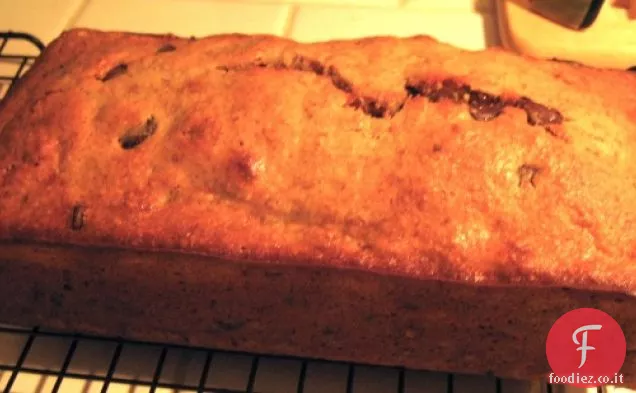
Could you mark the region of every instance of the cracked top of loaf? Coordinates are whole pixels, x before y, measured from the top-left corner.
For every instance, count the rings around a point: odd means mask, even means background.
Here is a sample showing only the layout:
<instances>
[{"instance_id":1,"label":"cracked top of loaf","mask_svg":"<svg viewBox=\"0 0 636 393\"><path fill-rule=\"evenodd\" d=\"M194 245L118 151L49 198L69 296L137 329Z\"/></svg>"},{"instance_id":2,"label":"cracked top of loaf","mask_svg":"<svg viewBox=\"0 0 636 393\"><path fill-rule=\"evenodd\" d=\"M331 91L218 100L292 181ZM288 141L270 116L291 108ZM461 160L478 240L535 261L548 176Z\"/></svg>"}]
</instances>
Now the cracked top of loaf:
<instances>
[{"instance_id":1,"label":"cracked top of loaf","mask_svg":"<svg viewBox=\"0 0 636 393\"><path fill-rule=\"evenodd\" d=\"M78 29L69 31L54 41L0 106L0 240L208 254L222 259L360 269L420 278L500 285L553 285L634 292L636 284L636 74L520 57L495 48L477 53L460 50L426 37L399 38L381 37L307 44L269 36L227 35L194 39Z\"/></svg>"}]
</instances>

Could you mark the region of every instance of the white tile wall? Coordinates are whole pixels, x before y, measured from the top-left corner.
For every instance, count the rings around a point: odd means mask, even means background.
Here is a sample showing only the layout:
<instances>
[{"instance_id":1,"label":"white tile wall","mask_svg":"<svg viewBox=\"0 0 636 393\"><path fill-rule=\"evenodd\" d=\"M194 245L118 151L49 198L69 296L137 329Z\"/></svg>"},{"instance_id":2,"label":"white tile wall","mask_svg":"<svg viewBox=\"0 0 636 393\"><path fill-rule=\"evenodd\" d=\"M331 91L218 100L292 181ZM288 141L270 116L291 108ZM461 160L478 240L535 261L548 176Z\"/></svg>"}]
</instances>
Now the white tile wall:
<instances>
[{"instance_id":1,"label":"white tile wall","mask_svg":"<svg viewBox=\"0 0 636 393\"><path fill-rule=\"evenodd\" d=\"M238 32L251 33L266 33L282 35L291 12L291 6L286 4L269 4L235 1L181 0L91 0L73 25L80 27L88 27L102 29L133 31L152 33L172 32L183 35L203 35Z\"/></svg>"},{"instance_id":2,"label":"white tile wall","mask_svg":"<svg viewBox=\"0 0 636 393\"><path fill-rule=\"evenodd\" d=\"M316 41L327 40L335 37L342 38L354 38L370 35L393 35L404 36L420 34L429 34L443 41L469 49L481 49L489 44L488 39L492 37L492 28L495 23L491 15L483 15L467 10L454 10L450 9L436 10L394 8L390 9L353 7L308 5L298 7L289 35L293 38L302 41ZM328 21L328 29L324 26Z\"/></svg>"},{"instance_id":3,"label":"white tile wall","mask_svg":"<svg viewBox=\"0 0 636 393\"><path fill-rule=\"evenodd\" d=\"M432 35L443 41L469 49L477 49L499 44L495 18L494 0L32 0L10 1L0 1L0 29L25 30L33 33L45 42L49 42L67 27L86 27L109 30L122 30L152 33L173 33L178 35L195 36L232 32L249 33L263 33L286 36L302 41L310 41L357 37L365 35L393 35L402 36L418 34Z\"/></svg>"},{"instance_id":4,"label":"white tile wall","mask_svg":"<svg viewBox=\"0 0 636 393\"><path fill-rule=\"evenodd\" d=\"M85 0L0 0L0 30L27 31L37 36L43 41L48 42L59 34L59 33L81 8Z\"/></svg>"}]
</instances>

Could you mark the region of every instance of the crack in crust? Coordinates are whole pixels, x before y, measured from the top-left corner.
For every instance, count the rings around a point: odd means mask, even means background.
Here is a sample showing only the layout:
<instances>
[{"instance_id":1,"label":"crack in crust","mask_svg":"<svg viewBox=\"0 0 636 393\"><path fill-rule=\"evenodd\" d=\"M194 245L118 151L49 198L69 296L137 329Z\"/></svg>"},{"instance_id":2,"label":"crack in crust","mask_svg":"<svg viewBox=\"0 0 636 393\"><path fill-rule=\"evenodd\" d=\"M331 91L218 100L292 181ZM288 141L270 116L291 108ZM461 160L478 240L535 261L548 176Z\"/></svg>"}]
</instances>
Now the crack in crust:
<instances>
[{"instance_id":1,"label":"crack in crust","mask_svg":"<svg viewBox=\"0 0 636 393\"><path fill-rule=\"evenodd\" d=\"M254 62L234 65L226 65L216 66L217 69L225 72L238 71L242 71L261 68L270 68L282 70L294 70L304 72L309 72L329 78L334 87L339 90L350 95L348 102L348 106L360 110L367 115L376 118L383 118L392 117L400 111L404 103L402 102L392 108L390 103L381 101L373 98L359 95L354 92L353 84L349 80L345 79L335 67L331 65L326 65L316 59L312 59L304 56L296 55L288 63L281 59L272 62L258 61Z\"/></svg>"},{"instance_id":2,"label":"crack in crust","mask_svg":"<svg viewBox=\"0 0 636 393\"><path fill-rule=\"evenodd\" d=\"M416 97L424 97L434 103L446 99L458 104L466 103L472 118L477 121L490 121L495 119L503 113L506 107L512 107L520 109L526 112L528 124L532 126L540 126L557 138L564 139L563 135L553 127L563 123L564 118L560 111L537 102L527 97L522 97L515 99L505 99L499 96L473 88L468 85L459 83L451 79L445 79L440 82L432 82L428 80L423 80L412 83L407 81L404 86L405 94L404 98L398 102L389 102L357 93L352 82L348 80L332 65L327 65L318 60L299 55L295 55L292 60L287 62L282 59L270 61L258 60L253 62L216 66L217 69L226 72L237 72L261 68L270 68L282 70L293 70L312 73L329 78L334 87L343 92L349 94L348 106L360 110L367 115L376 118L392 118L403 109L409 99Z\"/></svg>"},{"instance_id":3,"label":"crack in crust","mask_svg":"<svg viewBox=\"0 0 636 393\"><path fill-rule=\"evenodd\" d=\"M495 119L503 113L506 107L512 107L520 109L526 112L527 124L534 126L541 126L552 135L560 138L564 137L553 127L563 123L565 117L557 110L536 102L526 96L515 99L505 99L499 96L475 89L468 85L458 83L450 79L446 79L440 82L433 83L426 81L422 81L414 83L407 83L406 89L410 96L415 97L422 96L433 102L438 102L445 99L457 103L468 103L469 111L475 121L490 121Z\"/></svg>"}]
</instances>

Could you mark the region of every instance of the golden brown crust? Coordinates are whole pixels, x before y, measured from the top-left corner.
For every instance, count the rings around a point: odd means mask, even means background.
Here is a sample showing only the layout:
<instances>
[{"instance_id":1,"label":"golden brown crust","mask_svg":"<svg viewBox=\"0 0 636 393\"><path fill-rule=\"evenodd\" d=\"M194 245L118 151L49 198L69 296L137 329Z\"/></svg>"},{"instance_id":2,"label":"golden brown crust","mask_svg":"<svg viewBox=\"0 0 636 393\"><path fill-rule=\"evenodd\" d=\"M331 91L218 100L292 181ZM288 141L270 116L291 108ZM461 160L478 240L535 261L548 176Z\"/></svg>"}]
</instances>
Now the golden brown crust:
<instances>
[{"instance_id":1,"label":"golden brown crust","mask_svg":"<svg viewBox=\"0 0 636 393\"><path fill-rule=\"evenodd\" d=\"M382 37L304 45L269 36L227 35L194 40L172 37L76 30L65 33L51 45L0 110L0 239L195 253L230 259L330 267L346 267L426 279L457 280L468 283L564 286L634 292L636 285L636 167L632 158L636 144L636 74L519 57L499 50L467 53L423 36L404 39Z\"/></svg>"}]
</instances>

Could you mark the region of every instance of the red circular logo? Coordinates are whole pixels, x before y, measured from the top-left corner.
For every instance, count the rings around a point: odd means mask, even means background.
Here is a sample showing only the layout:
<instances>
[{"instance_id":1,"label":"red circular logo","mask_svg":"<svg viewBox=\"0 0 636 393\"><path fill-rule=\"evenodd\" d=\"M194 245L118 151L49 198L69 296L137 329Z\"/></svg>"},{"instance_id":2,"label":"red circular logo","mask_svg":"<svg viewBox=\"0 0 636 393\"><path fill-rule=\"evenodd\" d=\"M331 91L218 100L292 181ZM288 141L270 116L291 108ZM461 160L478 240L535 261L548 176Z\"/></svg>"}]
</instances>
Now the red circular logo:
<instances>
[{"instance_id":1,"label":"red circular logo","mask_svg":"<svg viewBox=\"0 0 636 393\"><path fill-rule=\"evenodd\" d=\"M623 384L622 377L619 373L626 356L626 342L624 334L619 324L608 314L600 310L589 308L581 308L569 312L560 317L554 324L548 334L546 342L546 352L548 361L552 371L549 377L549 383L558 384L566 384L578 387L595 387L606 385Z\"/></svg>"}]
</instances>

